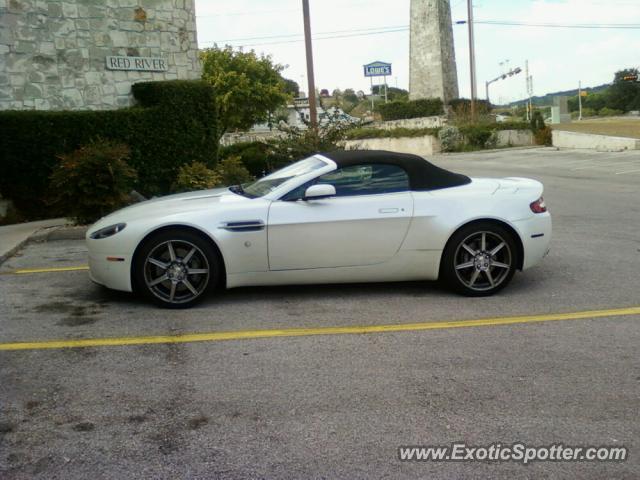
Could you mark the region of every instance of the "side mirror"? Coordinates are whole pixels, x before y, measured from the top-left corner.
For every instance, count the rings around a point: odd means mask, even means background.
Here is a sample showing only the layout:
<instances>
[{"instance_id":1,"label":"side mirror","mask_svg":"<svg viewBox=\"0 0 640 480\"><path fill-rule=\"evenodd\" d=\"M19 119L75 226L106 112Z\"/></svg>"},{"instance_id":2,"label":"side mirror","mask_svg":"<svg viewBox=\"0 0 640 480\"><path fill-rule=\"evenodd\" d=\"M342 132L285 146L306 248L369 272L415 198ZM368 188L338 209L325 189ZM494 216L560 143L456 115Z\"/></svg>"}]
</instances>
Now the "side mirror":
<instances>
[{"instance_id":1,"label":"side mirror","mask_svg":"<svg viewBox=\"0 0 640 480\"><path fill-rule=\"evenodd\" d=\"M306 189L305 194L303 200L312 200L326 198L331 197L336 195L336 190L333 185L325 184L318 184L310 186Z\"/></svg>"}]
</instances>

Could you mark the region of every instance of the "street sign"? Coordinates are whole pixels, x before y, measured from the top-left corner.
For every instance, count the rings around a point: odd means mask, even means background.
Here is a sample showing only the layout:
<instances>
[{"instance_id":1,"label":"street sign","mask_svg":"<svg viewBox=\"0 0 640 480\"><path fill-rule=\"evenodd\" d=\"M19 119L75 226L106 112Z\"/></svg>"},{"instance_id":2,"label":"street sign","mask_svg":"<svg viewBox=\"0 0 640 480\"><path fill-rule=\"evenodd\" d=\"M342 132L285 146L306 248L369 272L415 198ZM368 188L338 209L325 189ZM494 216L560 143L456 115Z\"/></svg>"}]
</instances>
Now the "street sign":
<instances>
[{"instance_id":1,"label":"street sign","mask_svg":"<svg viewBox=\"0 0 640 480\"><path fill-rule=\"evenodd\" d=\"M383 62L377 61L363 66L364 68L364 76L367 77L388 76L392 76L392 64Z\"/></svg>"},{"instance_id":2,"label":"street sign","mask_svg":"<svg viewBox=\"0 0 640 480\"><path fill-rule=\"evenodd\" d=\"M163 72L168 70L168 66L166 60L162 58L156 57L111 56L110 56L106 56L106 66L107 70L137 71L152 72Z\"/></svg>"}]
</instances>

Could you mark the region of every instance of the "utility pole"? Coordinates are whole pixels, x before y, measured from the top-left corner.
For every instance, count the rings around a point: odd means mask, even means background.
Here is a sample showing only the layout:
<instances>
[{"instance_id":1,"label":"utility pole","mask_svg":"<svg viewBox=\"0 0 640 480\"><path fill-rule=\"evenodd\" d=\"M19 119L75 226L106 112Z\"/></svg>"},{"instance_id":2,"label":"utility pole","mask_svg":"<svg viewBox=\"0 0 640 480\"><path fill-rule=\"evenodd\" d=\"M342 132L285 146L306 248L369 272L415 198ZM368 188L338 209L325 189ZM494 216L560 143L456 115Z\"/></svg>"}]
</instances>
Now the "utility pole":
<instances>
[{"instance_id":1,"label":"utility pole","mask_svg":"<svg viewBox=\"0 0 640 480\"><path fill-rule=\"evenodd\" d=\"M308 90L309 88L308 96L310 112L310 120L311 128L316 132L318 128L316 98L313 59L310 17L309 0L302 0L303 8L304 28L305 38L306 56L307 68Z\"/></svg>"},{"instance_id":2,"label":"utility pole","mask_svg":"<svg viewBox=\"0 0 640 480\"><path fill-rule=\"evenodd\" d=\"M476 99L477 95L476 82L475 54L474 39L473 0L467 0L468 14L469 47L470 63L471 96L471 118L472 122L475 122L476 116Z\"/></svg>"},{"instance_id":3,"label":"utility pole","mask_svg":"<svg viewBox=\"0 0 640 480\"><path fill-rule=\"evenodd\" d=\"M582 119L582 96L581 85L581 81L579 81L578 97L579 107L579 115L578 120L581 121Z\"/></svg>"},{"instance_id":4,"label":"utility pole","mask_svg":"<svg viewBox=\"0 0 640 480\"><path fill-rule=\"evenodd\" d=\"M386 76L384 76L385 95L385 104L388 103L388 90Z\"/></svg>"},{"instance_id":5,"label":"utility pole","mask_svg":"<svg viewBox=\"0 0 640 480\"><path fill-rule=\"evenodd\" d=\"M528 98L527 107L527 121L531 120L532 101L533 89L532 77L529 73L529 65L528 60L526 60L525 67L525 71L527 91Z\"/></svg>"}]
</instances>

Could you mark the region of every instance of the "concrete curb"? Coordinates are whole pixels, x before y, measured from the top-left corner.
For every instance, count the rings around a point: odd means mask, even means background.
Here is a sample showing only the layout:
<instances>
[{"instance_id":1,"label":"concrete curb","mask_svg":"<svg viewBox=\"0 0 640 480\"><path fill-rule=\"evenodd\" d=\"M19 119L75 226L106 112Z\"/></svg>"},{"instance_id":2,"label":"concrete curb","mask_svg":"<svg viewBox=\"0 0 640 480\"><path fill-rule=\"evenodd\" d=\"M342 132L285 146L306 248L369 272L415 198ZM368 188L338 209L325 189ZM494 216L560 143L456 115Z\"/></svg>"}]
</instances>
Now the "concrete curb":
<instances>
[{"instance_id":1,"label":"concrete curb","mask_svg":"<svg viewBox=\"0 0 640 480\"><path fill-rule=\"evenodd\" d=\"M26 243L40 243L53 241L70 240L80 240L84 239L88 228L88 226L62 226L58 227L46 228L38 231L27 239Z\"/></svg>"},{"instance_id":2,"label":"concrete curb","mask_svg":"<svg viewBox=\"0 0 640 480\"><path fill-rule=\"evenodd\" d=\"M45 227L38 230L24 239L20 241L3 254L0 254L0 265L16 254L21 249L25 246L31 243L39 243L62 240L80 240L85 238L86 232L89 226L68 226Z\"/></svg>"},{"instance_id":3,"label":"concrete curb","mask_svg":"<svg viewBox=\"0 0 640 480\"><path fill-rule=\"evenodd\" d=\"M499 152L512 151L527 150L547 148L552 148L556 150L555 148L542 145L533 145L529 146L506 147L493 149L482 150L478 150L467 152L442 152L433 156L444 156L463 155L467 153L478 154L483 154Z\"/></svg>"},{"instance_id":4,"label":"concrete curb","mask_svg":"<svg viewBox=\"0 0 640 480\"><path fill-rule=\"evenodd\" d=\"M68 225L68 221L64 218L56 218L52 219L48 219L2 226L0 228L0 264L12 256L29 241L36 233L52 229L56 229Z\"/></svg>"},{"instance_id":5,"label":"concrete curb","mask_svg":"<svg viewBox=\"0 0 640 480\"><path fill-rule=\"evenodd\" d=\"M28 243L29 239L30 238L27 238L16 245L7 251L3 254L0 254L0 266L7 260L17 253L22 247Z\"/></svg>"}]
</instances>

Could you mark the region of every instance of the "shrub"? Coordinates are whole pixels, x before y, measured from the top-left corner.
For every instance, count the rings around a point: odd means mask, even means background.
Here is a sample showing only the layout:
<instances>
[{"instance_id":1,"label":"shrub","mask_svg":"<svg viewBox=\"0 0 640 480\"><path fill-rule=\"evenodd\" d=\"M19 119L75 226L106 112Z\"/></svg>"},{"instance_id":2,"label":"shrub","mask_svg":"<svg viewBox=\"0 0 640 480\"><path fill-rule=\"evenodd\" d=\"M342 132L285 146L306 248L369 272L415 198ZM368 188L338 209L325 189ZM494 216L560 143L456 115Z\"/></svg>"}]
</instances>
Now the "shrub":
<instances>
[{"instance_id":1,"label":"shrub","mask_svg":"<svg viewBox=\"0 0 640 480\"><path fill-rule=\"evenodd\" d=\"M316 132L310 129L303 130L296 128L290 128L283 137L268 141L268 153L265 160L266 172L268 173L289 164L294 161L304 158L319 152L329 152L344 149L341 145L352 125L347 123L333 122L329 122L326 124L321 124Z\"/></svg>"},{"instance_id":2,"label":"shrub","mask_svg":"<svg viewBox=\"0 0 640 480\"><path fill-rule=\"evenodd\" d=\"M221 161L216 168L215 172L219 179L220 184L224 186L241 184L252 181L254 179L250 172L246 169L239 156L231 156Z\"/></svg>"},{"instance_id":3,"label":"shrub","mask_svg":"<svg viewBox=\"0 0 640 480\"><path fill-rule=\"evenodd\" d=\"M221 183L221 176L215 171L210 169L202 162L195 161L189 164L183 165L179 168L176 180L173 185L173 191L178 192L184 192L209 189Z\"/></svg>"},{"instance_id":4,"label":"shrub","mask_svg":"<svg viewBox=\"0 0 640 480\"><path fill-rule=\"evenodd\" d=\"M457 150L461 144L463 139L459 129L454 126L445 126L440 129L438 133L438 137L441 143L442 151L447 152L452 152Z\"/></svg>"},{"instance_id":5,"label":"shrub","mask_svg":"<svg viewBox=\"0 0 640 480\"><path fill-rule=\"evenodd\" d=\"M469 126L461 127L460 130L463 135L467 141L468 145L478 148L487 148L487 143L490 139L494 129L487 125L471 125Z\"/></svg>"},{"instance_id":6,"label":"shrub","mask_svg":"<svg viewBox=\"0 0 640 480\"><path fill-rule=\"evenodd\" d=\"M453 99L448 102L448 104L452 109L455 114L465 114L470 113L471 109L471 100L464 98L459 98L457 99ZM492 109L491 105L488 101L484 100L476 99L475 103L476 105L476 113L479 115L486 115L490 113Z\"/></svg>"},{"instance_id":7,"label":"shrub","mask_svg":"<svg viewBox=\"0 0 640 480\"><path fill-rule=\"evenodd\" d=\"M490 135L488 139L485 141L484 148L492 149L497 147L499 138L498 135L497 130L494 129L490 131Z\"/></svg>"},{"instance_id":8,"label":"shrub","mask_svg":"<svg viewBox=\"0 0 640 480\"><path fill-rule=\"evenodd\" d=\"M534 134L535 143L538 145L552 146L552 130L550 126L545 126L537 130Z\"/></svg>"},{"instance_id":9,"label":"shrub","mask_svg":"<svg viewBox=\"0 0 640 480\"><path fill-rule=\"evenodd\" d=\"M422 99L410 101L394 101L384 104L379 104L377 108L381 116L383 121L416 118L439 115L443 115L443 104L441 99L437 98L431 98L429 99Z\"/></svg>"},{"instance_id":10,"label":"shrub","mask_svg":"<svg viewBox=\"0 0 640 480\"><path fill-rule=\"evenodd\" d=\"M221 147L219 153L220 158L227 158L232 156L239 157L242 163L253 177L260 177L266 174L268 170L269 145L264 142L254 141L256 142L243 142L227 146Z\"/></svg>"},{"instance_id":11,"label":"shrub","mask_svg":"<svg viewBox=\"0 0 640 480\"><path fill-rule=\"evenodd\" d=\"M543 116L541 111L537 110L535 111L534 111L530 121L531 125L531 130L532 130L534 134L540 130L545 128L545 124Z\"/></svg>"},{"instance_id":12,"label":"shrub","mask_svg":"<svg viewBox=\"0 0 640 480\"><path fill-rule=\"evenodd\" d=\"M103 216L125 205L128 200L128 195L136 178L136 171L126 164L131 152L126 145L99 139L70 153L61 155L59 164L55 166L51 175L51 187L54 192L54 201L70 216L80 224L92 223Z\"/></svg>"},{"instance_id":13,"label":"shrub","mask_svg":"<svg viewBox=\"0 0 640 480\"><path fill-rule=\"evenodd\" d=\"M624 113L620 110L614 109L608 107L604 107L598 111L598 115L601 116L616 116L621 115Z\"/></svg>"},{"instance_id":14,"label":"shrub","mask_svg":"<svg viewBox=\"0 0 640 480\"><path fill-rule=\"evenodd\" d=\"M524 121L515 121L511 122L506 122L491 124L490 128L495 131L508 130L530 130L531 127L530 124Z\"/></svg>"},{"instance_id":15,"label":"shrub","mask_svg":"<svg viewBox=\"0 0 640 480\"><path fill-rule=\"evenodd\" d=\"M135 84L132 90L139 103L136 107L112 111L0 111L0 193L6 198L13 200L17 208L30 218L35 218L66 213L46 208L45 196L51 172L57 162L57 155L69 153L99 137L128 145L130 149L130 165L138 171L138 178L135 188L146 196L168 193L181 165L199 161L211 166L215 165L216 138L212 88L202 81L169 81L165 82L146 82Z\"/></svg>"}]
</instances>

